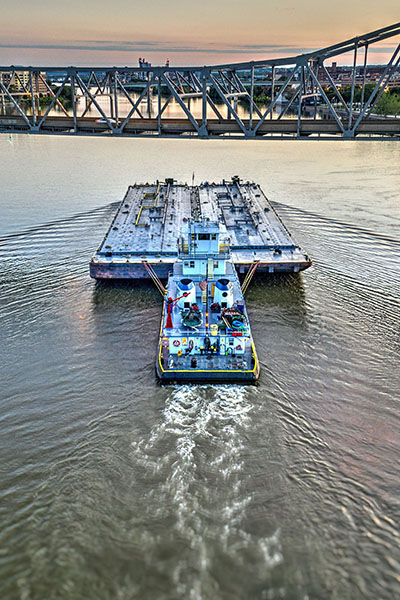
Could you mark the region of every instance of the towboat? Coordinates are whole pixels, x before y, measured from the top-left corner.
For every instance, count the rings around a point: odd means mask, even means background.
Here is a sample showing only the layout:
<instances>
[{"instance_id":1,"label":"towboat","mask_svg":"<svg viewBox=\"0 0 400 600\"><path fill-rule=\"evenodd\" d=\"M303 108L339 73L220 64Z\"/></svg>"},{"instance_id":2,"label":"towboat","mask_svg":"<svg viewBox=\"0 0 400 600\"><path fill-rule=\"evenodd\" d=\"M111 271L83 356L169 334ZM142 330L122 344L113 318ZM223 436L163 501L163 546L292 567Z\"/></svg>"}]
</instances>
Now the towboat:
<instances>
[{"instance_id":1,"label":"towboat","mask_svg":"<svg viewBox=\"0 0 400 600\"><path fill-rule=\"evenodd\" d=\"M185 382L232 382L255 383L259 375L259 366L241 284L231 257L230 241L225 224L204 218L187 219L183 226L177 244L178 257L168 277L162 315L156 370L159 380L164 383Z\"/></svg>"}]
</instances>

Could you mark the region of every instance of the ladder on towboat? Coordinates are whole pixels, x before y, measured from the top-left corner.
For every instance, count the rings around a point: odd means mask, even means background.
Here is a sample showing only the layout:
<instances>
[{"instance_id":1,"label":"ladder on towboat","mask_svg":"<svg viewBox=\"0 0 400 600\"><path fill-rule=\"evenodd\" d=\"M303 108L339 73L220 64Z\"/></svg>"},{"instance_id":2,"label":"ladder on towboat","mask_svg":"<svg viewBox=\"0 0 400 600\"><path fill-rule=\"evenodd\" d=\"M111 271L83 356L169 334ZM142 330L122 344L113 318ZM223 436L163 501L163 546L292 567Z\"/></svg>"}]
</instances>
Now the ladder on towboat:
<instances>
[{"instance_id":1,"label":"ladder on towboat","mask_svg":"<svg viewBox=\"0 0 400 600\"><path fill-rule=\"evenodd\" d=\"M214 262L213 258L208 258L207 273L207 279L210 281L212 281L214 277Z\"/></svg>"},{"instance_id":2,"label":"ladder on towboat","mask_svg":"<svg viewBox=\"0 0 400 600\"><path fill-rule=\"evenodd\" d=\"M202 295L202 302L203 306L206 306L207 302L208 285L207 278L199 283L199 287L201 291Z\"/></svg>"}]
</instances>

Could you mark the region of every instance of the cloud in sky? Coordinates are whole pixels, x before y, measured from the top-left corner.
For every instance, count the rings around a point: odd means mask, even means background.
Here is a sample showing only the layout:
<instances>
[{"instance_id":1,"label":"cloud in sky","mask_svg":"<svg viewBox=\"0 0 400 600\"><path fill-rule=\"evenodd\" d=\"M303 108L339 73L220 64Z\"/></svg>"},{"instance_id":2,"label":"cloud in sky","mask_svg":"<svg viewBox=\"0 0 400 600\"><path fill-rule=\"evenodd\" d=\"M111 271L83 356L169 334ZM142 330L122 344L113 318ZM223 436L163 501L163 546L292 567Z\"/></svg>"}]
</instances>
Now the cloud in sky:
<instances>
[{"instance_id":1,"label":"cloud in sky","mask_svg":"<svg viewBox=\"0 0 400 600\"><path fill-rule=\"evenodd\" d=\"M137 64L137 56L144 56L151 59L154 64L164 64L166 56L170 58L172 65L220 64L228 62L240 62L250 60L260 60L267 58L288 57L319 50L321 47L305 47L293 45L277 44L240 44L234 46L209 44L203 46L186 44L182 45L166 41L147 40L129 41L99 40L85 41L81 40L73 41L69 40L60 42L27 43L21 42L8 43L4 41L0 42L0 55L6 50L10 60L2 61L3 66L10 64L41 64L50 66L68 64L83 65L114 65ZM395 49L386 44L371 48L369 52L369 62L385 62ZM16 51L29 55L27 62L15 60L14 55ZM350 63L353 56L344 55L333 59L341 63ZM363 49L359 55L363 55Z\"/></svg>"},{"instance_id":2,"label":"cloud in sky","mask_svg":"<svg viewBox=\"0 0 400 600\"><path fill-rule=\"evenodd\" d=\"M294 54L308 52L318 48L307 48L289 45L269 44L255 44L217 47L219 46L211 45L202 47L196 46L174 44L170 42L162 41L134 41L92 40L94 41L82 41L58 43L14 43L0 42L0 48L55 50L111 51L112 52L132 52L177 53L201 53L212 54L225 53L239 54L258 53L265 54L271 52L278 52Z\"/></svg>"}]
</instances>

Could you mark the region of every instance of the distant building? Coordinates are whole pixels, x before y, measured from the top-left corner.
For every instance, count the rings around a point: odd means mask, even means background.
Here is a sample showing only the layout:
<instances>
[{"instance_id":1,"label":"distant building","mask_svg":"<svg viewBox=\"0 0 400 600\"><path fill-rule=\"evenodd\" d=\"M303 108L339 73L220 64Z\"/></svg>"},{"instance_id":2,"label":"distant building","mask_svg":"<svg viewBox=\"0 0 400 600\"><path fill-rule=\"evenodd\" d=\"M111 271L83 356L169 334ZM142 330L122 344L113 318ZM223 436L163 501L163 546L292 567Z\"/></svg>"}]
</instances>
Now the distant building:
<instances>
[{"instance_id":1,"label":"distant building","mask_svg":"<svg viewBox=\"0 0 400 600\"><path fill-rule=\"evenodd\" d=\"M26 93L30 93L31 91L30 75L29 71L16 71L12 73L8 73L8 81L14 88L17 92ZM32 81L33 93L40 93L44 95L48 95L49 91L45 83L46 79L46 73L41 71L40 75L36 74L32 74Z\"/></svg>"},{"instance_id":2,"label":"distant building","mask_svg":"<svg viewBox=\"0 0 400 600\"><path fill-rule=\"evenodd\" d=\"M2 71L4 72L0 72L0 81L3 85L7 87L10 83L12 75L12 73L10 72Z\"/></svg>"},{"instance_id":3,"label":"distant building","mask_svg":"<svg viewBox=\"0 0 400 600\"><path fill-rule=\"evenodd\" d=\"M392 76L390 81L386 88L390 89L396 87L400 87L400 73L398 72Z\"/></svg>"},{"instance_id":4,"label":"distant building","mask_svg":"<svg viewBox=\"0 0 400 600\"><path fill-rule=\"evenodd\" d=\"M336 62L333 62L331 66L325 68L329 76L328 76L323 68L319 67L318 77L323 87L327 88L331 87L330 77L338 88L352 85L353 77L352 67L348 66L338 66ZM377 83L381 77L385 69L385 65L367 65L365 68L365 83ZM364 66L356 66L355 83L356 86L362 86L364 81ZM391 82L388 87L393 87L395 80L399 81L400 77L396 74L391 77Z\"/></svg>"}]
</instances>

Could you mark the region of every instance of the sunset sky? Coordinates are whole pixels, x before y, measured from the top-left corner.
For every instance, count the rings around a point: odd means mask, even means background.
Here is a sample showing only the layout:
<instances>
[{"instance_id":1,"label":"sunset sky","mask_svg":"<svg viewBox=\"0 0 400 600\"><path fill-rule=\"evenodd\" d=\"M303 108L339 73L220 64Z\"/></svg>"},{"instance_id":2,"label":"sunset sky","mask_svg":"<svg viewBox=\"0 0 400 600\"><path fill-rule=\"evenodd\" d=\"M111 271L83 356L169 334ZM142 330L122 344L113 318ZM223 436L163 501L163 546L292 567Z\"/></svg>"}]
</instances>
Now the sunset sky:
<instances>
[{"instance_id":1,"label":"sunset sky","mask_svg":"<svg viewBox=\"0 0 400 600\"><path fill-rule=\"evenodd\" d=\"M0 0L1 15L0 26L0 65L137 65L138 56L144 56L154 64L163 64L168 56L172 65L211 64L296 54L323 47L400 21L400 0L338 0L333 1L299 0L171 0L88 0L84 2L80 0ZM384 62L397 41L392 38L371 54L369 62ZM340 62L350 62L347 56Z\"/></svg>"}]
</instances>

